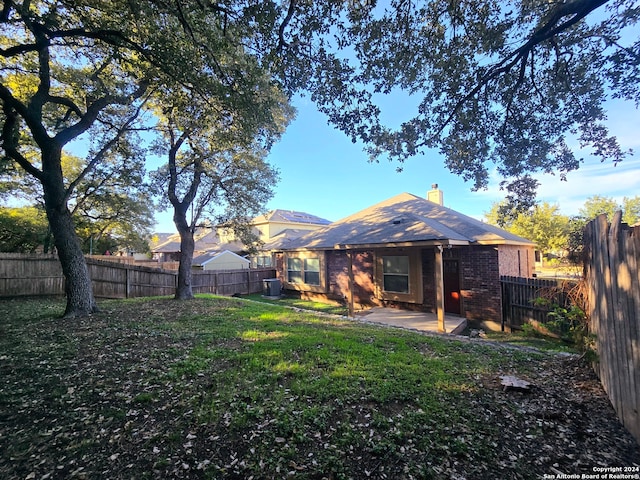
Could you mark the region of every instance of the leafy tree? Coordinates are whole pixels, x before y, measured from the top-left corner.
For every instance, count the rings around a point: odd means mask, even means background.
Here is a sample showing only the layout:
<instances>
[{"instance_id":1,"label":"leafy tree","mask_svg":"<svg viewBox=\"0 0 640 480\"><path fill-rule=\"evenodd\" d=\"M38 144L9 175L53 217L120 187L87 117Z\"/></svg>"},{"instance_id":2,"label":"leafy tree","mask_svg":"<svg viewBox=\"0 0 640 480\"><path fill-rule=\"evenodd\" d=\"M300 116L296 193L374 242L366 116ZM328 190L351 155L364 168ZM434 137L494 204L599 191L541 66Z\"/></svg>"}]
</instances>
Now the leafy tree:
<instances>
[{"instance_id":1,"label":"leafy tree","mask_svg":"<svg viewBox=\"0 0 640 480\"><path fill-rule=\"evenodd\" d=\"M63 2L59 1L4 1L0 15L0 98L2 102L0 137L3 153L2 170L23 169L42 185L43 201L66 281L67 304L65 316L89 313L96 308L90 280L69 206L70 199L82 179L95 169L123 138L139 128L140 114L150 93L163 85L176 85L218 99L242 98L249 104L261 95L255 84L245 82L249 72L261 68L250 55L225 58L225 52L244 51L243 41L253 33L248 25L231 16L224 6L213 5L203 11L199 2L146 1L130 2L124 0ZM91 144L81 175L66 185L62 166L62 152L73 140L84 139Z\"/></svg>"},{"instance_id":2,"label":"leafy tree","mask_svg":"<svg viewBox=\"0 0 640 480\"><path fill-rule=\"evenodd\" d=\"M484 218L488 223L507 229L512 225L521 212L516 209L506 199L502 201L492 203L491 209L487 212L484 212Z\"/></svg>"},{"instance_id":3,"label":"leafy tree","mask_svg":"<svg viewBox=\"0 0 640 480\"><path fill-rule=\"evenodd\" d=\"M122 249L144 252L148 250L148 238L154 225L154 203L148 183L145 179L145 151L125 139L120 139L116 149L108 154L94 169L82 176L82 172L86 165L84 159L63 153L61 163L65 186L80 178L68 199L68 207L74 219L76 231L85 253ZM0 176L4 181L6 196L11 196L25 202L37 202L37 207L44 211L42 185L33 177L22 171L15 171L10 175Z\"/></svg>"},{"instance_id":4,"label":"leafy tree","mask_svg":"<svg viewBox=\"0 0 640 480\"><path fill-rule=\"evenodd\" d=\"M597 195L587 198L582 208L579 209L579 215L586 221L590 220L602 214L606 214L608 218L612 218L615 212L620 209L619 205L614 199Z\"/></svg>"},{"instance_id":5,"label":"leafy tree","mask_svg":"<svg viewBox=\"0 0 640 480\"><path fill-rule=\"evenodd\" d=\"M76 230L84 252L89 253L93 244L95 252L125 250L143 252L148 251L148 241L155 223L154 218L154 209L155 203L150 186L145 179L145 152L128 144L124 152L114 155L109 155L77 184L74 193L69 199L69 206L72 214L76 220ZM119 141L118 149L128 142ZM100 244L102 239L106 240L104 245ZM72 179L78 176L71 174Z\"/></svg>"},{"instance_id":6,"label":"leafy tree","mask_svg":"<svg viewBox=\"0 0 640 480\"><path fill-rule=\"evenodd\" d=\"M568 249L569 244L570 222L569 218L559 213L559 206L543 202L527 212L518 214L515 219L502 225L510 232L533 241L537 244L539 250L545 253ZM492 210L484 215L489 223L500 226L501 218L499 212L501 207L506 202L497 202L492 205Z\"/></svg>"},{"instance_id":7,"label":"leafy tree","mask_svg":"<svg viewBox=\"0 0 640 480\"><path fill-rule=\"evenodd\" d=\"M636 196L632 197L623 197L622 207L623 215L622 221L630 225L634 225L640 222L640 196Z\"/></svg>"},{"instance_id":8,"label":"leafy tree","mask_svg":"<svg viewBox=\"0 0 640 480\"><path fill-rule=\"evenodd\" d=\"M166 192L174 211L173 219L181 239L176 299L192 299L191 271L194 248L194 232L204 217L233 229L247 245L253 241L248 226L250 219L262 211L267 200L272 196L278 173L264 160L269 148L282 133L293 113L280 91L263 84L261 102L256 102L250 107L239 109L238 115L246 114L248 118L229 124L226 119L233 113L225 109L224 105L193 101L179 93L163 96L162 109L158 116L164 141L157 146L157 152L167 154L168 164L155 174L157 181Z\"/></svg>"},{"instance_id":9,"label":"leafy tree","mask_svg":"<svg viewBox=\"0 0 640 480\"><path fill-rule=\"evenodd\" d=\"M577 216L573 216L569 218L569 229L567 249L568 251L568 259L575 264L581 263L582 254L584 246L584 228L586 223L583 217Z\"/></svg>"},{"instance_id":10,"label":"leafy tree","mask_svg":"<svg viewBox=\"0 0 640 480\"><path fill-rule=\"evenodd\" d=\"M621 205L612 198L595 195L588 198L585 202L583 206L579 211L580 216L584 219L585 223L601 214L606 214L609 219L612 219L614 214L621 209L623 213L622 221L631 225L640 221L640 196L630 197L624 197Z\"/></svg>"},{"instance_id":11,"label":"leafy tree","mask_svg":"<svg viewBox=\"0 0 640 480\"><path fill-rule=\"evenodd\" d=\"M85 314L96 308L89 276L68 205L69 199L77 184L104 156L131 127L137 116L138 104L149 84L145 77L132 78L132 73L139 70L142 56L132 57L135 45L142 45L134 35L141 23L131 21L133 17L125 5L103 2L99 8L77 2L64 4L59 2L18 2L6 1L0 16L1 26L0 97L2 101L1 134L4 161L17 165L38 181L42 187L44 205L66 281L67 304L65 315ZM64 146L86 133L99 144L80 176L66 186L62 167L62 153Z\"/></svg>"},{"instance_id":12,"label":"leafy tree","mask_svg":"<svg viewBox=\"0 0 640 480\"><path fill-rule=\"evenodd\" d=\"M531 175L537 172L564 174L578 168L582 160L568 146L576 140L582 147L590 147L594 156L619 162L627 155L606 129L604 103L609 97L640 101L640 47L637 24L640 15L636 3L623 0L573 0L564 2L528 1L414 1L391 0L383 6L374 1L334 2L289 2L291 17L284 31L288 51L299 56L310 77L305 80L313 92L312 97L335 124L354 139L364 140L373 159L385 156L402 161L433 148L445 155L447 168L480 188L486 187L493 168L503 177L509 200L523 210L532 206L537 182ZM377 102L381 95L402 89L417 99L417 112L395 129L383 124ZM346 12L339 9L346 4Z\"/></svg>"},{"instance_id":13,"label":"leafy tree","mask_svg":"<svg viewBox=\"0 0 640 480\"><path fill-rule=\"evenodd\" d=\"M19 208L0 208L0 251L5 252L32 253L45 242L48 236L48 227L46 217L43 211L34 207L21 207Z\"/></svg>"}]
</instances>

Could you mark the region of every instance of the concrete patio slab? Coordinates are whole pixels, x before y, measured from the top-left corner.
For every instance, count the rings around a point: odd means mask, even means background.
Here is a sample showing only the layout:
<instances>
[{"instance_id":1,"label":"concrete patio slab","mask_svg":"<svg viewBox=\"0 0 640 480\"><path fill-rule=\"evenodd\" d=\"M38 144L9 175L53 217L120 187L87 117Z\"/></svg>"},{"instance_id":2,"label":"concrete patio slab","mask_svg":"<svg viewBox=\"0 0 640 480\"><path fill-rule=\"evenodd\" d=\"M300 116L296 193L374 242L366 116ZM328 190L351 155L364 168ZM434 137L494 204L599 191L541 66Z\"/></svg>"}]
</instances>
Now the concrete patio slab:
<instances>
[{"instance_id":1,"label":"concrete patio slab","mask_svg":"<svg viewBox=\"0 0 640 480\"><path fill-rule=\"evenodd\" d=\"M437 316L434 313L410 311L384 307L374 307L374 308L357 313L355 317L365 322L392 326L420 331L435 332L439 332ZM447 333L455 335L460 333L466 328L467 324L466 319L458 316L450 315L445 315L445 332L439 333Z\"/></svg>"}]
</instances>

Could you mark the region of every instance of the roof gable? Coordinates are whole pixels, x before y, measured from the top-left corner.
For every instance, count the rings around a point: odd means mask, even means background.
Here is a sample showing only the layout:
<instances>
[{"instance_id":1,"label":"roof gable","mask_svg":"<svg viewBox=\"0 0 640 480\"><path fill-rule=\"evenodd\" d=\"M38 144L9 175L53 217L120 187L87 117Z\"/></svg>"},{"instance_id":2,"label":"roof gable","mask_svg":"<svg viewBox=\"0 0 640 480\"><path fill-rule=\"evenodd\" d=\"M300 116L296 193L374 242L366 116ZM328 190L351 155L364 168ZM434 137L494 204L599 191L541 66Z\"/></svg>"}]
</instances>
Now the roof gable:
<instances>
[{"instance_id":1,"label":"roof gable","mask_svg":"<svg viewBox=\"0 0 640 480\"><path fill-rule=\"evenodd\" d=\"M214 260L218 260L225 257L229 257L247 264L251 262L245 258L240 256L233 252L228 250L224 250L222 251L212 252L201 255L193 258L192 265L197 266L203 266L210 262Z\"/></svg>"},{"instance_id":2,"label":"roof gable","mask_svg":"<svg viewBox=\"0 0 640 480\"><path fill-rule=\"evenodd\" d=\"M292 240L284 249L330 249L350 246L381 245L426 242L450 244L502 244L507 243L533 245L530 241L499 228L485 223L446 207L408 193L402 193L324 227Z\"/></svg>"}]
</instances>

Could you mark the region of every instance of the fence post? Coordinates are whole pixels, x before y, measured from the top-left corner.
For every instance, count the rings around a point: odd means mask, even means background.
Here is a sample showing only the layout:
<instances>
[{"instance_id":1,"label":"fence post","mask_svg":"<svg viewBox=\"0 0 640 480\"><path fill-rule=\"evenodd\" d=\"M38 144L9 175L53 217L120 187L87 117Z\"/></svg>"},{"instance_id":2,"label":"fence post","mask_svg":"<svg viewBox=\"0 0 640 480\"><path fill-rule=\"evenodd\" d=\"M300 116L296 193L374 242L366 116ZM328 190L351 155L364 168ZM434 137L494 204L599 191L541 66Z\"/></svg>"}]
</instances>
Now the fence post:
<instances>
[{"instance_id":1,"label":"fence post","mask_svg":"<svg viewBox=\"0 0 640 480\"><path fill-rule=\"evenodd\" d=\"M125 298L130 298L131 292L131 276L130 269L127 265L125 268Z\"/></svg>"}]
</instances>

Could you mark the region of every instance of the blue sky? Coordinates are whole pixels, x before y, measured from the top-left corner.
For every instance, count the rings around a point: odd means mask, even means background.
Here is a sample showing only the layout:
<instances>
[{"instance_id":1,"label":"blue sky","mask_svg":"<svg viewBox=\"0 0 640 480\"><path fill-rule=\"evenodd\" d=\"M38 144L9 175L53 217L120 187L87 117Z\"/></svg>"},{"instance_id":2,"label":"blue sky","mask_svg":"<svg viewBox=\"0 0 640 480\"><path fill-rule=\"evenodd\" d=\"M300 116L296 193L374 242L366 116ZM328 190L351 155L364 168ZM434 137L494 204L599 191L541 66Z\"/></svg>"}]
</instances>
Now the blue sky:
<instances>
[{"instance_id":1,"label":"blue sky","mask_svg":"<svg viewBox=\"0 0 640 480\"><path fill-rule=\"evenodd\" d=\"M437 183L444 194L444 205L479 219L491 208L491 204L504 198L505 193L499 190L500 178L494 174L487 190L471 192L471 184L452 174L444 166L443 158L436 152L418 156L405 162L402 173L395 172L398 164L385 161L370 163L360 144L354 144L342 133L327 125L326 119L307 98L296 98L294 104L299 112L279 143L274 146L268 158L269 162L280 170L280 181L267 208L302 211L335 221L383 200L404 192L425 196L432 184ZM568 182L561 182L556 176L540 175L539 200L559 205L562 214L575 215L588 197L598 195L614 198L620 203L624 196L630 197L640 195L640 114L631 103L613 102L609 104L609 126L624 148L633 148L635 154L616 166L588 157L584 151L585 162L579 170L568 174ZM405 99L385 101L386 121L393 124L409 117L411 113ZM157 215L157 232L175 232L169 211Z\"/></svg>"}]
</instances>

